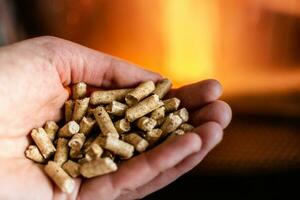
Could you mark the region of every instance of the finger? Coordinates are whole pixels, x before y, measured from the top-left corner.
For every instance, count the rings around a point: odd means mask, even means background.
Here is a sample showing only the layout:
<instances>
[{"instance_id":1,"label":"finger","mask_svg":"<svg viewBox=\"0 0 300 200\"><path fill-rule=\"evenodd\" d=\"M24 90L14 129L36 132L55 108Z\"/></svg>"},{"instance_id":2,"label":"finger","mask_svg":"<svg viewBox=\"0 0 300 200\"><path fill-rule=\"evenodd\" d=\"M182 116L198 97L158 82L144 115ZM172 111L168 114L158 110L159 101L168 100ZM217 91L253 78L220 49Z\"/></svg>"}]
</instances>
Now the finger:
<instances>
[{"instance_id":1,"label":"finger","mask_svg":"<svg viewBox=\"0 0 300 200\"><path fill-rule=\"evenodd\" d=\"M43 37L34 39L32 40L43 40L37 42L41 43L50 50L50 57L58 72L64 86L66 86L73 82L78 82L82 81L95 86L107 88L129 87L146 80L158 81L161 77L157 74L143 69L138 66L117 58L99 52L69 41L52 37Z\"/></svg>"},{"instance_id":2,"label":"finger","mask_svg":"<svg viewBox=\"0 0 300 200\"><path fill-rule=\"evenodd\" d=\"M140 186L145 184L150 181L163 171L169 168L173 167L180 162L189 155L190 155L200 150L201 145L201 141L199 136L195 134L188 134L184 136L172 139L149 151L123 163L120 167L117 172L112 174L110 179L112 187L120 193L118 194L130 193ZM85 191L93 191L93 194L98 195L102 193L97 193L99 190L99 183L103 181L103 177L99 177L87 181L83 187L81 191L81 196L86 196Z\"/></svg>"},{"instance_id":3,"label":"finger","mask_svg":"<svg viewBox=\"0 0 300 200\"><path fill-rule=\"evenodd\" d=\"M141 198L160 189L174 181L178 178L198 165L203 159L207 154L209 152L222 140L223 133L222 129L218 123L212 122L208 122L196 128L195 131L201 138L202 142L201 150L189 156L181 162L174 167L167 170L159 175L149 183L142 186L137 189L135 194L131 194L130 198L125 198L123 199L137 198Z\"/></svg>"},{"instance_id":4,"label":"finger","mask_svg":"<svg viewBox=\"0 0 300 200\"><path fill-rule=\"evenodd\" d=\"M222 92L222 87L218 81L214 80L205 80L200 82L185 86L178 89L172 90L169 95L169 97L176 97L180 99L183 106L189 109L193 109L198 108L204 105L217 99L221 96Z\"/></svg>"},{"instance_id":5,"label":"finger","mask_svg":"<svg viewBox=\"0 0 300 200\"><path fill-rule=\"evenodd\" d=\"M227 127L230 122L232 117L232 113L231 109L228 104L222 101L218 100L207 105L191 114L191 123L196 126L202 124L206 122L213 121L219 123L223 129Z\"/></svg>"}]
</instances>

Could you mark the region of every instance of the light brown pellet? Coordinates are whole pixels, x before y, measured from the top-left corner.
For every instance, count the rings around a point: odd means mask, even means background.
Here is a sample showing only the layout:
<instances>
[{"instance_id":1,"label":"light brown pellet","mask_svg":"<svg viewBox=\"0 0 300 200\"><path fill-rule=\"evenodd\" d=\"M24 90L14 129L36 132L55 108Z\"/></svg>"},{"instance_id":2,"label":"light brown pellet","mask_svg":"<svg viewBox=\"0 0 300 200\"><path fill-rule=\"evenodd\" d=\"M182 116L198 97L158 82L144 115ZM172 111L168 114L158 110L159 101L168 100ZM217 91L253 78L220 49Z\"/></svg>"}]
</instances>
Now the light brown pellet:
<instances>
[{"instance_id":1,"label":"light brown pellet","mask_svg":"<svg viewBox=\"0 0 300 200\"><path fill-rule=\"evenodd\" d=\"M65 104L65 121L68 122L72 120L74 105L74 101L70 99L71 100L66 101Z\"/></svg>"},{"instance_id":2,"label":"light brown pellet","mask_svg":"<svg viewBox=\"0 0 300 200\"><path fill-rule=\"evenodd\" d=\"M142 138L142 137L135 133L129 133L131 134L126 134L124 137L124 141L132 145L133 145L137 152L138 151L140 153L145 151L149 145L148 141Z\"/></svg>"},{"instance_id":3,"label":"light brown pellet","mask_svg":"<svg viewBox=\"0 0 300 200\"><path fill-rule=\"evenodd\" d=\"M110 114L117 116L124 116L125 112L128 107L127 105L116 101L112 101L109 105L106 106L106 111Z\"/></svg>"},{"instance_id":4,"label":"light brown pellet","mask_svg":"<svg viewBox=\"0 0 300 200\"><path fill-rule=\"evenodd\" d=\"M157 123L157 125L161 125L164 121L165 115L165 107L163 106L161 107L160 107L156 109L151 113L150 117L156 121Z\"/></svg>"},{"instance_id":5,"label":"light brown pellet","mask_svg":"<svg viewBox=\"0 0 300 200\"><path fill-rule=\"evenodd\" d=\"M61 165L68 160L69 150L68 144L68 140L64 138L58 138L57 143L57 149L56 147L57 151L55 153L54 157L54 161L60 165Z\"/></svg>"},{"instance_id":6,"label":"light brown pellet","mask_svg":"<svg viewBox=\"0 0 300 200\"><path fill-rule=\"evenodd\" d=\"M96 91L91 94L90 98L90 103L93 105L108 104L112 102L113 101L124 101L124 99L126 95L131 89L119 89L115 90L110 90Z\"/></svg>"},{"instance_id":7,"label":"light brown pellet","mask_svg":"<svg viewBox=\"0 0 300 200\"><path fill-rule=\"evenodd\" d=\"M189 119L189 114L186 108L181 108L180 110L176 111L172 114L177 115L182 119L182 120L184 123L188 121Z\"/></svg>"},{"instance_id":8,"label":"light brown pellet","mask_svg":"<svg viewBox=\"0 0 300 200\"><path fill-rule=\"evenodd\" d=\"M172 82L168 79L164 79L162 80L157 83L156 82L156 87L154 91L153 90L153 94L157 94L161 100L167 93L168 93L172 86Z\"/></svg>"},{"instance_id":9,"label":"light brown pellet","mask_svg":"<svg viewBox=\"0 0 300 200\"><path fill-rule=\"evenodd\" d=\"M114 124L114 125L118 133L120 134L130 131L131 128L130 123L130 122L125 119L123 119L116 121Z\"/></svg>"},{"instance_id":10,"label":"light brown pellet","mask_svg":"<svg viewBox=\"0 0 300 200\"><path fill-rule=\"evenodd\" d=\"M57 122L51 121L47 121L44 127L44 129L46 132L51 141L55 141L54 140L56 136L56 134L59 128L57 124L55 123Z\"/></svg>"},{"instance_id":11,"label":"light brown pellet","mask_svg":"<svg viewBox=\"0 0 300 200\"><path fill-rule=\"evenodd\" d=\"M34 161L35 162L40 163L44 163L46 161L40 152L37 146L35 145L29 145L26 150L25 152L25 156L30 159Z\"/></svg>"},{"instance_id":12,"label":"light brown pellet","mask_svg":"<svg viewBox=\"0 0 300 200\"><path fill-rule=\"evenodd\" d=\"M117 170L117 166L110 158L106 157L107 158L97 158L89 162L84 162L81 167L80 170L81 175L87 178L91 178L97 176L106 174Z\"/></svg>"},{"instance_id":13,"label":"light brown pellet","mask_svg":"<svg viewBox=\"0 0 300 200\"><path fill-rule=\"evenodd\" d=\"M161 127L161 129L163 132L162 136L163 138L169 134L170 133L174 131L181 125L183 121L182 120L178 115L174 115L172 112L168 117L167 116L164 122Z\"/></svg>"},{"instance_id":14,"label":"light brown pellet","mask_svg":"<svg viewBox=\"0 0 300 200\"><path fill-rule=\"evenodd\" d=\"M98 106L95 110L94 108L94 115L97 122L100 128L103 135L105 136L109 136L119 138L119 135L111 119L106 111L102 106Z\"/></svg>"},{"instance_id":15,"label":"light brown pellet","mask_svg":"<svg viewBox=\"0 0 300 200\"><path fill-rule=\"evenodd\" d=\"M149 97L148 97L142 101L127 109L125 114L126 118L129 122L132 122L139 118L144 116L149 113L161 106L164 104L160 101L158 96L157 95L153 95Z\"/></svg>"},{"instance_id":16,"label":"light brown pellet","mask_svg":"<svg viewBox=\"0 0 300 200\"><path fill-rule=\"evenodd\" d=\"M83 82L78 82L80 83L75 83L77 84L73 85L72 89L73 99L76 99L74 100L84 98L86 95L87 89L87 85Z\"/></svg>"},{"instance_id":17,"label":"light brown pellet","mask_svg":"<svg viewBox=\"0 0 300 200\"><path fill-rule=\"evenodd\" d=\"M45 159L47 159L52 155L54 154L56 150L52 142L43 128L38 128L38 130L34 129L33 130L32 129L31 136L38 148L41 153Z\"/></svg>"},{"instance_id":18,"label":"light brown pellet","mask_svg":"<svg viewBox=\"0 0 300 200\"><path fill-rule=\"evenodd\" d=\"M71 193L72 193L75 187L75 182L60 166L56 163L52 161L49 161L47 165L46 165L44 169L47 174L56 184L62 191L70 194Z\"/></svg>"},{"instance_id":19,"label":"light brown pellet","mask_svg":"<svg viewBox=\"0 0 300 200\"><path fill-rule=\"evenodd\" d=\"M96 120L93 119L88 117L83 117L83 118L80 123L80 128L79 132L84 134L85 136L89 135L89 134L93 128L96 123Z\"/></svg>"},{"instance_id":20,"label":"light brown pellet","mask_svg":"<svg viewBox=\"0 0 300 200\"><path fill-rule=\"evenodd\" d=\"M75 102L73 113L73 115L72 119L77 122L80 122L86 113L88 108L90 98L85 98L83 99L77 99Z\"/></svg>"},{"instance_id":21,"label":"light brown pellet","mask_svg":"<svg viewBox=\"0 0 300 200\"><path fill-rule=\"evenodd\" d=\"M189 132L193 130L194 129L194 125L193 127L192 125L187 123L182 123L184 124L181 124L179 128L185 132Z\"/></svg>"},{"instance_id":22,"label":"light brown pellet","mask_svg":"<svg viewBox=\"0 0 300 200\"><path fill-rule=\"evenodd\" d=\"M68 161L64 163L62 167L65 172L67 172L71 177L75 178L79 176L80 174L80 164L77 163L71 160L68 160Z\"/></svg>"},{"instance_id":23,"label":"light brown pellet","mask_svg":"<svg viewBox=\"0 0 300 200\"><path fill-rule=\"evenodd\" d=\"M171 112L176 111L179 107L181 101L177 98L170 98L172 99L168 99L163 101L165 109L165 112Z\"/></svg>"},{"instance_id":24,"label":"light brown pellet","mask_svg":"<svg viewBox=\"0 0 300 200\"><path fill-rule=\"evenodd\" d=\"M134 89L129 92L125 97L125 100L127 104L131 106L137 103L141 100L146 97L150 94L155 90L155 83L154 85L153 81L147 81L140 84Z\"/></svg>"},{"instance_id":25,"label":"light brown pellet","mask_svg":"<svg viewBox=\"0 0 300 200\"><path fill-rule=\"evenodd\" d=\"M71 121L66 124L59 130L58 135L60 137L64 137L69 138L73 136L74 134L78 133L78 132L80 128L79 123L78 125L75 121Z\"/></svg>"},{"instance_id":26,"label":"light brown pellet","mask_svg":"<svg viewBox=\"0 0 300 200\"><path fill-rule=\"evenodd\" d=\"M156 125L157 124L156 120L152 119L153 118L145 117L146 116L142 117L136 121L136 123L137 127L144 131L149 131L153 129Z\"/></svg>"}]
</instances>

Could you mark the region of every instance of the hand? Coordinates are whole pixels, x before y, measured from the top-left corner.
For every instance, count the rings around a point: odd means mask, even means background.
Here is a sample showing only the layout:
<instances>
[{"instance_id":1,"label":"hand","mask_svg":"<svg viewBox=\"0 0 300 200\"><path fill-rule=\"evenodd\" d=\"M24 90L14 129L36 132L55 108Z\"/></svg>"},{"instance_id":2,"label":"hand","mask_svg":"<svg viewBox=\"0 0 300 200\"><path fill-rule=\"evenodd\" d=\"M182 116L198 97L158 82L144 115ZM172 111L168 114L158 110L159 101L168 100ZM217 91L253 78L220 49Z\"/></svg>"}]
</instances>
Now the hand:
<instances>
[{"instance_id":1,"label":"hand","mask_svg":"<svg viewBox=\"0 0 300 200\"><path fill-rule=\"evenodd\" d=\"M140 198L165 186L197 165L213 147L222 140L223 130L228 124L231 118L231 110L227 104L217 100L221 94L221 86L217 81L211 80L204 81L171 91L169 96L176 96L182 100L182 104L190 110L192 122L197 127L194 132L170 140L149 151L123 163L118 170L114 173L87 180L76 179L76 190L70 195L62 193L50 180L43 171L42 167L24 157L24 151L29 143L28 134L32 128L41 126L48 120L59 120L61 116L61 109L69 94L67 88L71 83L82 81L94 86L104 88L117 88L133 86L140 82L147 80L157 81L162 78L160 76L129 63L67 41L51 37L42 37L25 41L5 47L0 48L0 86L1 100L0 109L1 113L0 120L0 199L7 199L127 199Z\"/></svg>"}]
</instances>

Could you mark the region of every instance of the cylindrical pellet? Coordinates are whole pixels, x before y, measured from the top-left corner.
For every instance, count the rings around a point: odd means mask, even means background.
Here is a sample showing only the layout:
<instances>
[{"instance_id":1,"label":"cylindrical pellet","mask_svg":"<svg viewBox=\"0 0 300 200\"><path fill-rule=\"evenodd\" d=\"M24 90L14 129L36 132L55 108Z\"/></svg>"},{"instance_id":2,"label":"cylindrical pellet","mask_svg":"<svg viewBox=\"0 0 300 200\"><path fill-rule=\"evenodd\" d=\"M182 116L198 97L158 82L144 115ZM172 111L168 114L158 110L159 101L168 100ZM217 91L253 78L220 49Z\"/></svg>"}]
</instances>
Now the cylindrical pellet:
<instances>
[{"instance_id":1,"label":"cylindrical pellet","mask_svg":"<svg viewBox=\"0 0 300 200\"><path fill-rule=\"evenodd\" d=\"M193 130L194 129L194 125L193 127L192 125L187 123L182 123L184 124L181 124L179 128L185 132L189 132Z\"/></svg>"},{"instance_id":2,"label":"cylindrical pellet","mask_svg":"<svg viewBox=\"0 0 300 200\"><path fill-rule=\"evenodd\" d=\"M156 82L156 87L154 91L151 93L156 94L157 94L161 100L167 93L168 93L172 86L172 82L168 79L163 79L163 80L158 82L157 84Z\"/></svg>"},{"instance_id":3,"label":"cylindrical pellet","mask_svg":"<svg viewBox=\"0 0 300 200\"><path fill-rule=\"evenodd\" d=\"M71 177L75 178L79 176L80 174L80 164L77 163L71 160L68 160L68 161L64 163L62 167L64 171L65 170Z\"/></svg>"},{"instance_id":4,"label":"cylindrical pellet","mask_svg":"<svg viewBox=\"0 0 300 200\"><path fill-rule=\"evenodd\" d=\"M117 155L121 156L124 159L128 159L133 156L134 151L134 147L132 145L125 142L116 138L112 137L98 137L96 140L97 142L101 147L110 151Z\"/></svg>"},{"instance_id":5,"label":"cylindrical pellet","mask_svg":"<svg viewBox=\"0 0 300 200\"><path fill-rule=\"evenodd\" d=\"M47 159L52 155L53 155L56 150L52 142L43 128L38 128L38 130L34 129L32 130L31 135L31 136L41 153L45 159Z\"/></svg>"},{"instance_id":6,"label":"cylindrical pellet","mask_svg":"<svg viewBox=\"0 0 300 200\"><path fill-rule=\"evenodd\" d=\"M126 103L131 106L137 103L141 100L146 97L150 94L155 90L155 83L154 85L153 81L147 81L140 84L134 89L127 94L125 98Z\"/></svg>"},{"instance_id":7,"label":"cylindrical pellet","mask_svg":"<svg viewBox=\"0 0 300 200\"><path fill-rule=\"evenodd\" d=\"M174 115L172 112L165 120L161 127L161 129L163 132L162 136L163 138L169 134L170 133L174 131L181 125L183 121L182 120L178 115Z\"/></svg>"},{"instance_id":8,"label":"cylindrical pellet","mask_svg":"<svg viewBox=\"0 0 300 200\"><path fill-rule=\"evenodd\" d=\"M124 99L126 95L131 89L119 89L115 90L110 90L96 91L91 94L90 98L90 103L93 105L108 104L112 102L113 101L124 101Z\"/></svg>"},{"instance_id":9,"label":"cylindrical pellet","mask_svg":"<svg viewBox=\"0 0 300 200\"><path fill-rule=\"evenodd\" d=\"M80 123L80 128L79 132L82 133L86 136L89 134L96 123L96 120L92 119L93 118L84 117L83 118Z\"/></svg>"},{"instance_id":10,"label":"cylindrical pellet","mask_svg":"<svg viewBox=\"0 0 300 200\"><path fill-rule=\"evenodd\" d=\"M114 124L114 125L118 133L120 134L130 131L131 128L130 123L130 122L125 119L123 119L116 121Z\"/></svg>"},{"instance_id":11,"label":"cylindrical pellet","mask_svg":"<svg viewBox=\"0 0 300 200\"><path fill-rule=\"evenodd\" d=\"M140 102L135 105L131 107L126 110L126 119L130 122L132 122L139 118L144 116L149 113L161 106L162 106L163 103L160 101L158 96L157 95L153 95L149 97Z\"/></svg>"},{"instance_id":12,"label":"cylindrical pellet","mask_svg":"<svg viewBox=\"0 0 300 200\"><path fill-rule=\"evenodd\" d=\"M87 111L89 103L89 98L85 98L80 100L79 99L75 101L74 109L73 114L72 120L73 119L75 121L79 122L83 118Z\"/></svg>"},{"instance_id":13,"label":"cylindrical pellet","mask_svg":"<svg viewBox=\"0 0 300 200\"><path fill-rule=\"evenodd\" d=\"M111 119L106 111L102 106L98 106L95 110L94 108L94 115L97 122L100 128L103 135L106 136L110 136L114 137L119 138L119 135Z\"/></svg>"},{"instance_id":14,"label":"cylindrical pellet","mask_svg":"<svg viewBox=\"0 0 300 200\"><path fill-rule=\"evenodd\" d=\"M58 138L57 143L57 150L54 156L54 161L60 165L61 165L68 160L69 150L68 144L68 140L64 138Z\"/></svg>"},{"instance_id":15,"label":"cylindrical pellet","mask_svg":"<svg viewBox=\"0 0 300 200\"><path fill-rule=\"evenodd\" d=\"M84 82L80 82L78 83L77 83L72 87L73 99L80 99L85 97L87 90L87 86Z\"/></svg>"},{"instance_id":16,"label":"cylindrical pellet","mask_svg":"<svg viewBox=\"0 0 300 200\"><path fill-rule=\"evenodd\" d=\"M65 121L68 122L72 120L74 106L74 102L73 100L69 100L65 102Z\"/></svg>"},{"instance_id":17,"label":"cylindrical pellet","mask_svg":"<svg viewBox=\"0 0 300 200\"><path fill-rule=\"evenodd\" d=\"M102 153L103 153L103 149L97 144L96 143L92 143L85 151L85 155L86 159L90 161L91 160L95 159L99 157L101 157Z\"/></svg>"},{"instance_id":18,"label":"cylindrical pellet","mask_svg":"<svg viewBox=\"0 0 300 200\"><path fill-rule=\"evenodd\" d=\"M163 101L165 109L165 112L172 112L177 110L180 104L180 100L177 98L170 98L172 99L168 99Z\"/></svg>"},{"instance_id":19,"label":"cylindrical pellet","mask_svg":"<svg viewBox=\"0 0 300 200\"><path fill-rule=\"evenodd\" d=\"M73 136L68 143L68 146L74 149L80 150L82 148L86 138L84 134L82 133L77 133L74 135Z\"/></svg>"},{"instance_id":20,"label":"cylindrical pellet","mask_svg":"<svg viewBox=\"0 0 300 200\"><path fill-rule=\"evenodd\" d=\"M114 161L107 157L105 158L98 158L89 162L87 162L83 163L80 169L80 171L81 175L87 178L91 178L97 176L106 174L117 170L117 166L114 162Z\"/></svg>"},{"instance_id":21,"label":"cylindrical pellet","mask_svg":"<svg viewBox=\"0 0 300 200\"><path fill-rule=\"evenodd\" d=\"M187 122L189 119L189 114L186 108L181 108L180 110L176 111L172 114L177 115L182 119L183 122Z\"/></svg>"},{"instance_id":22,"label":"cylindrical pellet","mask_svg":"<svg viewBox=\"0 0 300 200\"><path fill-rule=\"evenodd\" d=\"M162 130L160 129L153 129L153 130L146 132L145 138L149 143L151 145L155 144L158 141L162 134Z\"/></svg>"},{"instance_id":23,"label":"cylindrical pellet","mask_svg":"<svg viewBox=\"0 0 300 200\"><path fill-rule=\"evenodd\" d=\"M75 187L75 182L60 166L56 163L52 161L49 161L47 165L46 165L44 169L47 174L56 184L62 191L70 194L71 193L72 193Z\"/></svg>"},{"instance_id":24,"label":"cylindrical pellet","mask_svg":"<svg viewBox=\"0 0 300 200\"><path fill-rule=\"evenodd\" d=\"M161 107L160 107L156 109L151 113L150 117L155 120L156 120L157 124L157 125L161 125L163 123L165 116L165 107L163 106Z\"/></svg>"},{"instance_id":25,"label":"cylindrical pellet","mask_svg":"<svg viewBox=\"0 0 300 200\"><path fill-rule=\"evenodd\" d=\"M45 161L44 157L43 157L38 148L36 145L32 145L28 146L25 152L25 156L30 159L34 161L35 162L40 163L44 163Z\"/></svg>"},{"instance_id":26,"label":"cylindrical pellet","mask_svg":"<svg viewBox=\"0 0 300 200\"><path fill-rule=\"evenodd\" d=\"M153 118L145 117L146 116L142 117L139 119L138 119L136 123L137 127L144 131L149 131L153 129L156 125L157 124L156 120L152 119Z\"/></svg>"},{"instance_id":27,"label":"cylindrical pellet","mask_svg":"<svg viewBox=\"0 0 300 200\"><path fill-rule=\"evenodd\" d=\"M59 128L57 124L53 121L47 121L44 127L45 130L51 141L54 141L56 134Z\"/></svg>"},{"instance_id":28,"label":"cylindrical pellet","mask_svg":"<svg viewBox=\"0 0 300 200\"><path fill-rule=\"evenodd\" d=\"M140 153L145 151L149 145L148 141L143 138L137 134L135 133L129 133L131 134L126 134L124 137L124 141L132 145L133 145L136 150L136 151L140 152Z\"/></svg>"},{"instance_id":29,"label":"cylindrical pellet","mask_svg":"<svg viewBox=\"0 0 300 200\"><path fill-rule=\"evenodd\" d=\"M118 116L124 116L125 112L128 107L127 105L116 101L112 101L109 105L106 106L106 111L110 114Z\"/></svg>"},{"instance_id":30,"label":"cylindrical pellet","mask_svg":"<svg viewBox=\"0 0 300 200\"><path fill-rule=\"evenodd\" d=\"M74 134L78 133L78 132L80 128L79 126L75 121L71 121L66 124L59 130L58 135L60 137L64 137L69 138L73 136Z\"/></svg>"}]
</instances>

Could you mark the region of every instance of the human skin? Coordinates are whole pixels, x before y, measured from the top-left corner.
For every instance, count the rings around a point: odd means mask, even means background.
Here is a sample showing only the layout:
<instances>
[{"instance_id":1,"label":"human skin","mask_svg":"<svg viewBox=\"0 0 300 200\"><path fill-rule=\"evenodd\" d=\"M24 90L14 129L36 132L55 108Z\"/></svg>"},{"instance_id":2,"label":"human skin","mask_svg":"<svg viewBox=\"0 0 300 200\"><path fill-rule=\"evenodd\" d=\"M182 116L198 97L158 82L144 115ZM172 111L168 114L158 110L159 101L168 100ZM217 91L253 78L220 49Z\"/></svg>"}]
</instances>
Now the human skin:
<instances>
[{"instance_id":1,"label":"human skin","mask_svg":"<svg viewBox=\"0 0 300 200\"><path fill-rule=\"evenodd\" d=\"M181 99L183 106L187 107L191 114L191 121L196 127L193 132L170 140L147 152L133 158L123 163L116 172L87 180L76 179L76 187L73 193L68 195L61 192L44 173L42 167L24 157L24 152L30 141L28 136L32 128L41 126L48 120L58 120L62 117L61 108L69 95L67 88L71 83L82 81L95 87L104 88L118 88L131 87L143 81L150 80L156 81L162 79L160 75L145 70L135 65L113 57L87 48L71 42L52 37L42 37L24 41L8 46L0 48L0 92L1 96L0 111L0 199L103 199L107 200L114 199L132 199L141 198L165 186L193 168L206 156L208 152L220 142L223 136L223 130L229 123L231 119L231 110L227 104L218 100L222 92L220 84L214 80L206 80L171 91L169 96L175 96Z\"/></svg>"}]
</instances>

